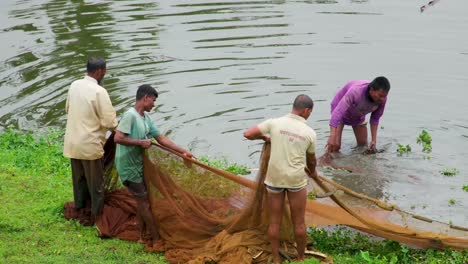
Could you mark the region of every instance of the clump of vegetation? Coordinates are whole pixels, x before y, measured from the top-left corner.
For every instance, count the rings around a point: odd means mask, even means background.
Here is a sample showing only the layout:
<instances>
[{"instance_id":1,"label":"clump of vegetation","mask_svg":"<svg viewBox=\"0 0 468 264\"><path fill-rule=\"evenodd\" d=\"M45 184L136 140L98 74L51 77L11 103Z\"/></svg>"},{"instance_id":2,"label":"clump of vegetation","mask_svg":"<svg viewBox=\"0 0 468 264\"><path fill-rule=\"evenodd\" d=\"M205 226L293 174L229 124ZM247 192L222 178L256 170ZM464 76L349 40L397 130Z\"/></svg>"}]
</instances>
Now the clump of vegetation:
<instances>
[{"instance_id":1,"label":"clump of vegetation","mask_svg":"<svg viewBox=\"0 0 468 264\"><path fill-rule=\"evenodd\" d=\"M309 200L315 200L316 198L316 196L315 191L310 191L312 192L309 192L307 196Z\"/></svg>"},{"instance_id":2,"label":"clump of vegetation","mask_svg":"<svg viewBox=\"0 0 468 264\"><path fill-rule=\"evenodd\" d=\"M417 144L421 144L423 147L423 152L430 153L432 150L432 144L431 146L432 139L428 132L426 130L422 130L422 131L418 137L417 138Z\"/></svg>"},{"instance_id":3,"label":"clump of vegetation","mask_svg":"<svg viewBox=\"0 0 468 264\"><path fill-rule=\"evenodd\" d=\"M442 170L441 169L440 174L441 174L445 176L454 176L458 174L459 174L459 170L455 168L450 169L446 168Z\"/></svg>"},{"instance_id":4,"label":"clump of vegetation","mask_svg":"<svg viewBox=\"0 0 468 264\"><path fill-rule=\"evenodd\" d=\"M199 161L204 163L212 167L218 168L238 175L247 175L251 173L251 172L248 167L244 165L240 165L236 163L229 163L226 158L219 159L215 159L207 157L201 157L200 156Z\"/></svg>"},{"instance_id":5,"label":"clump of vegetation","mask_svg":"<svg viewBox=\"0 0 468 264\"><path fill-rule=\"evenodd\" d=\"M465 191L468 192L468 185L465 185L461 188Z\"/></svg>"},{"instance_id":6,"label":"clump of vegetation","mask_svg":"<svg viewBox=\"0 0 468 264\"><path fill-rule=\"evenodd\" d=\"M403 155L404 154L408 154L412 150L410 145L408 143L406 146L401 144L398 144L397 147L397 151L399 156Z\"/></svg>"},{"instance_id":7,"label":"clump of vegetation","mask_svg":"<svg viewBox=\"0 0 468 264\"><path fill-rule=\"evenodd\" d=\"M456 202L456 200L452 198L449 200L449 204L452 205L454 205Z\"/></svg>"},{"instance_id":8,"label":"clump of vegetation","mask_svg":"<svg viewBox=\"0 0 468 264\"><path fill-rule=\"evenodd\" d=\"M309 237L314 243L314 250L318 250L333 257L333 263L361 264L364 263L383 263L390 263L394 264L399 263L467 263L468 259L467 251L462 252L453 250L442 251L429 249L430 250L422 250L410 248L397 242L388 240L375 241L365 235L347 229L339 228L335 231L331 232L321 229L315 228L308 232ZM299 263L316 263L307 260Z\"/></svg>"}]
</instances>

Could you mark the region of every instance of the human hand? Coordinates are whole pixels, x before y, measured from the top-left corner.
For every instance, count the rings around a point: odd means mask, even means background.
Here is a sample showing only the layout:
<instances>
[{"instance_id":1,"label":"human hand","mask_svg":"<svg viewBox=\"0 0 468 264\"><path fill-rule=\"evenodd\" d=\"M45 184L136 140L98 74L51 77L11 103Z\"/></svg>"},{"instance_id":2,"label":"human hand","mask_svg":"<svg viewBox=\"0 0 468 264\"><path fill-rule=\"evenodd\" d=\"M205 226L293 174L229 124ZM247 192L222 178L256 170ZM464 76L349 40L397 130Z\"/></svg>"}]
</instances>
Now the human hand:
<instances>
[{"instance_id":1,"label":"human hand","mask_svg":"<svg viewBox=\"0 0 468 264\"><path fill-rule=\"evenodd\" d=\"M368 154L373 154L377 153L376 144L376 142L371 142L371 143L368 147L367 151L365 152Z\"/></svg>"},{"instance_id":2,"label":"human hand","mask_svg":"<svg viewBox=\"0 0 468 264\"><path fill-rule=\"evenodd\" d=\"M328 153L332 153L339 152L341 146L339 145L341 144L337 144L334 138L330 137L328 141L326 146L327 152Z\"/></svg>"},{"instance_id":3,"label":"human hand","mask_svg":"<svg viewBox=\"0 0 468 264\"><path fill-rule=\"evenodd\" d=\"M313 171L315 172L308 174L309 177L313 179L318 178L318 174L316 170Z\"/></svg>"},{"instance_id":4,"label":"human hand","mask_svg":"<svg viewBox=\"0 0 468 264\"><path fill-rule=\"evenodd\" d=\"M189 158L193 158L193 154L190 152L185 150L182 154L186 157Z\"/></svg>"},{"instance_id":5,"label":"human hand","mask_svg":"<svg viewBox=\"0 0 468 264\"><path fill-rule=\"evenodd\" d=\"M143 139L139 141L140 146L145 149L149 148L150 147L152 142L150 141L152 140L147 139Z\"/></svg>"}]
</instances>

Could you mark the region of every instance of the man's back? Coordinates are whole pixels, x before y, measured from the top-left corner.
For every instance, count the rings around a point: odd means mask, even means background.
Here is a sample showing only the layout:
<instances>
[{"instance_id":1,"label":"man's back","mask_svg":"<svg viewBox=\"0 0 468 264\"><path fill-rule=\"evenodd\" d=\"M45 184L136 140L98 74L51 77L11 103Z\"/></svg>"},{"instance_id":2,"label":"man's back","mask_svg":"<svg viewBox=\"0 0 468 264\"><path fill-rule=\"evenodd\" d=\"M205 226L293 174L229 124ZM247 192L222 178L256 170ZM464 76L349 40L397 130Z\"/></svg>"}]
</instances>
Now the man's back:
<instances>
[{"instance_id":1,"label":"man's back","mask_svg":"<svg viewBox=\"0 0 468 264\"><path fill-rule=\"evenodd\" d=\"M304 118L293 114L289 114L282 117L268 120L259 125L260 130L266 134L270 134L271 140L271 153L267 176L265 182L268 185L278 187L292 188L301 187L307 184L306 176L304 170L306 166L306 152L313 154L315 150L316 135L313 129L306 124Z\"/></svg>"},{"instance_id":2,"label":"man's back","mask_svg":"<svg viewBox=\"0 0 468 264\"><path fill-rule=\"evenodd\" d=\"M116 114L106 90L97 84L97 81L91 77L87 76L83 79L75 81L71 84L66 102L67 120L64 147L64 156L77 159L92 160L101 158L103 154L103 145L105 141L105 134L107 129L115 128L117 124Z\"/></svg>"}]
</instances>

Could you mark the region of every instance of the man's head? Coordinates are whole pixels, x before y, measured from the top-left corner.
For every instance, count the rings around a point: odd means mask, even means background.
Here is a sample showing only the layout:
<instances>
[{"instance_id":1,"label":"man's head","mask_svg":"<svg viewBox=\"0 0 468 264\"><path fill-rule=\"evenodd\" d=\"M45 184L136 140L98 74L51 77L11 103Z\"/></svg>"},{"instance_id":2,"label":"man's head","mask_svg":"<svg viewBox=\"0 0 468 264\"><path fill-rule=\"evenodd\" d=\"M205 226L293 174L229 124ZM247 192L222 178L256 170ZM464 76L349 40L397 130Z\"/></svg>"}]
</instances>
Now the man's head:
<instances>
[{"instance_id":1,"label":"man's head","mask_svg":"<svg viewBox=\"0 0 468 264\"><path fill-rule=\"evenodd\" d=\"M106 62L104 58L98 57L92 57L88 59L87 66L87 72L88 76L92 77L97 80L100 85L106 73Z\"/></svg>"},{"instance_id":2,"label":"man's head","mask_svg":"<svg viewBox=\"0 0 468 264\"><path fill-rule=\"evenodd\" d=\"M137 104L141 104L141 106L143 106L144 111L149 112L154 107L156 99L158 96L158 92L151 86L147 84L144 84L140 86L139 87L136 94L136 100Z\"/></svg>"},{"instance_id":3,"label":"man's head","mask_svg":"<svg viewBox=\"0 0 468 264\"><path fill-rule=\"evenodd\" d=\"M372 99L375 102L380 104L384 102L385 101L390 89L390 84L387 78L382 76L376 78L368 85L369 91L369 95Z\"/></svg>"},{"instance_id":4,"label":"man's head","mask_svg":"<svg viewBox=\"0 0 468 264\"><path fill-rule=\"evenodd\" d=\"M293 106L292 113L300 116L304 118L304 119L308 119L313 109L314 104L312 99L308 96L303 94L299 95L298 95L294 101Z\"/></svg>"}]
</instances>

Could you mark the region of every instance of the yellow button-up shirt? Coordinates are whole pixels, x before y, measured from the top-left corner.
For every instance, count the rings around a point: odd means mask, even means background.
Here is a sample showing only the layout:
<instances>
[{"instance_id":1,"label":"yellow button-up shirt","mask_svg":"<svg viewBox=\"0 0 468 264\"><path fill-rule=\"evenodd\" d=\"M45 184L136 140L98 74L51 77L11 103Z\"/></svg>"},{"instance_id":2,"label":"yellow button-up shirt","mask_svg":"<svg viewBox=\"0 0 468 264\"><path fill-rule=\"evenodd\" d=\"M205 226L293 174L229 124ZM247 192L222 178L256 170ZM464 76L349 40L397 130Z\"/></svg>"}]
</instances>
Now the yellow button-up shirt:
<instances>
[{"instance_id":1,"label":"yellow button-up shirt","mask_svg":"<svg viewBox=\"0 0 468 264\"><path fill-rule=\"evenodd\" d=\"M116 113L106 90L98 84L96 80L89 76L85 76L83 79L74 81L69 88L66 104L67 120L64 144L64 156L70 158L86 160L95 160L101 158L104 153L103 147L105 142L105 136L108 129L114 129L118 124L116 117Z\"/></svg>"}]
</instances>

